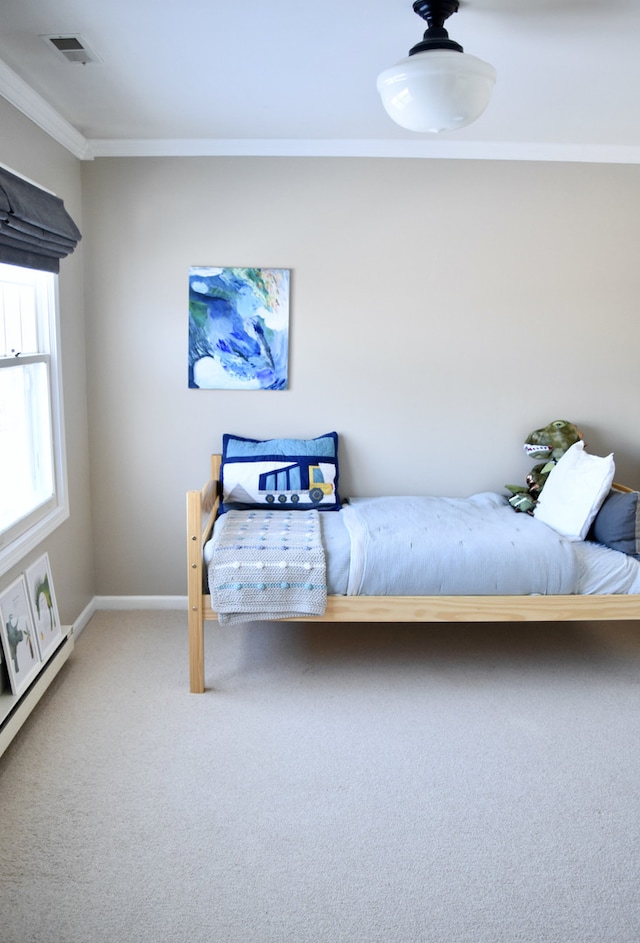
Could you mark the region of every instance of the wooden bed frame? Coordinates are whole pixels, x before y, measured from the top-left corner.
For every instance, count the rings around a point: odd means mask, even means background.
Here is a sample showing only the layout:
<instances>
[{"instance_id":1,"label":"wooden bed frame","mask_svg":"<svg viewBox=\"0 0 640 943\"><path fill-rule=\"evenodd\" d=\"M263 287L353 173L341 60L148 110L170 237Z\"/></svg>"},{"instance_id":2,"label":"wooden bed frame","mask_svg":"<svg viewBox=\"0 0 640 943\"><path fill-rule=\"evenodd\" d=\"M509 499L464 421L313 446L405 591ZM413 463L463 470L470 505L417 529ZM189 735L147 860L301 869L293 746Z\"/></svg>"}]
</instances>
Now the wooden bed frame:
<instances>
[{"instance_id":1,"label":"wooden bed frame","mask_svg":"<svg viewBox=\"0 0 640 943\"><path fill-rule=\"evenodd\" d=\"M293 621L336 622L490 622L548 621L553 622L603 620L640 620L640 595L539 595L535 596L394 596L386 597L358 596L328 596L325 614L297 619ZM211 458L211 478L202 489L187 491L188 622L190 665L190 689L192 693L203 693L205 689L204 668L204 623L218 618L211 606L211 597L202 590L206 584L203 556L204 545L210 537L218 509L221 455L215 453ZM615 485L619 490L631 491L623 486Z\"/></svg>"}]
</instances>

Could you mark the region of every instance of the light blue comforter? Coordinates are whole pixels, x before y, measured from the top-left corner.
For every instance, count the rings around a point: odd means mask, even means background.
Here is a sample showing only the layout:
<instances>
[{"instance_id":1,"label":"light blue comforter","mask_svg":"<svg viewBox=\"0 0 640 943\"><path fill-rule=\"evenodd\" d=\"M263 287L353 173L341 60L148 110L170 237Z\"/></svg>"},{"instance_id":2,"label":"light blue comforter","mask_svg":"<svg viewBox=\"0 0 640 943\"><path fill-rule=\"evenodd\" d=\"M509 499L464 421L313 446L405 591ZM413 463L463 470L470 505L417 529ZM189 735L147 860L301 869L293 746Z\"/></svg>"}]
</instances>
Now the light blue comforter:
<instances>
[{"instance_id":1,"label":"light blue comforter","mask_svg":"<svg viewBox=\"0 0 640 943\"><path fill-rule=\"evenodd\" d=\"M496 493L480 493L467 498L433 497L393 497L355 498L340 512L351 539L351 556L347 595L483 595L570 594L578 591L578 565L571 544L546 525L525 514L515 513L503 496Z\"/></svg>"},{"instance_id":2,"label":"light blue comforter","mask_svg":"<svg viewBox=\"0 0 640 943\"><path fill-rule=\"evenodd\" d=\"M327 593L338 595L490 595L640 593L640 561L592 542L569 542L534 517L514 512L503 495L483 492L469 498L411 497L354 498L338 512L324 512L319 515L326 560ZM211 563L213 540L204 548L207 564ZM222 524L219 518L214 529L217 535Z\"/></svg>"}]
</instances>

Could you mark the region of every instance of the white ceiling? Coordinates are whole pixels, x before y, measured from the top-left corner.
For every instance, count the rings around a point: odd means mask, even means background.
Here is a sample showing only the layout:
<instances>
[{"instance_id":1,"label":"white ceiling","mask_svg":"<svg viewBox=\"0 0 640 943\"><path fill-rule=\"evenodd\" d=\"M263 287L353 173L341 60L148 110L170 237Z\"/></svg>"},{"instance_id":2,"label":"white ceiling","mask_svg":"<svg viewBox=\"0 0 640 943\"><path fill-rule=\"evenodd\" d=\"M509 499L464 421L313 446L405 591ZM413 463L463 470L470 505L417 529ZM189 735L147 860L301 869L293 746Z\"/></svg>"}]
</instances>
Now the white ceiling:
<instances>
[{"instance_id":1,"label":"white ceiling","mask_svg":"<svg viewBox=\"0 0 640 943\"><path fill-rule=\"evenodd\" d=\"M82 158L113 154L194 154L239 153L445 156L640 162L640 0L465 0L447 23L448 33L470 53L491 62L499 73L494 95L485 114L471 127L441 135L417 135L396 127L383 110L375 87L378 73L401 57L422 37L426 24L413 12L411 0L185 0L167 5L155 0L0 0L0 93ZM85 65L69 63L41 38L53 34L81 36L102 61Z\"/></svg>"}]
</instances>

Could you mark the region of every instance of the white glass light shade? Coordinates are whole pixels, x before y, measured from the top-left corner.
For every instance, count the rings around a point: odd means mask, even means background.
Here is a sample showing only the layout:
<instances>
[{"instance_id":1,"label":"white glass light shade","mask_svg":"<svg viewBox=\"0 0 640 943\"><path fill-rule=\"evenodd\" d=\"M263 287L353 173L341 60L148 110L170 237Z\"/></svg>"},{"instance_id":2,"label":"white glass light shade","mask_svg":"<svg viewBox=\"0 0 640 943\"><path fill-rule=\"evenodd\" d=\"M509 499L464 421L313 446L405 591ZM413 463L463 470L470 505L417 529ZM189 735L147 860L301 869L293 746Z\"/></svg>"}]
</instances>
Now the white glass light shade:
<instances>
[{"instance_id":1,"label":"white glass light shade","mask_svg":"<svg viewBox=\"0 0 640 943\"><path fill-rule=\"evenodd\" d=\"M379 75L377 85L385 110L396 123L409 130L420 132L438 132L460 128L476 120L487 107L496 79L496 73L493 66L474 56L448 49L434 49L414 54L400 61Z\"/></svg>"}]
</instances>

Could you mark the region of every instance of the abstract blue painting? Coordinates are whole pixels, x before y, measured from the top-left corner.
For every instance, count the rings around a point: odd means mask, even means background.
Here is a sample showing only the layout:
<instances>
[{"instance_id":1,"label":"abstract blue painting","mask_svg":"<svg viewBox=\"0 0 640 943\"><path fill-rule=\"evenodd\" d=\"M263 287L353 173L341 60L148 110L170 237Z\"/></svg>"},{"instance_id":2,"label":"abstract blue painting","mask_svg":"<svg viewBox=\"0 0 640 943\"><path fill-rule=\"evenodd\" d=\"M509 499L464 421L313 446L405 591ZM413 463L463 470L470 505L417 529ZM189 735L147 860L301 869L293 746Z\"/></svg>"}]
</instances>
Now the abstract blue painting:
<instances>
[{"instance_id":1,"label":"abstract blue painting","mask_svg":"<svg viewBox=\"0 0 640 943\"><path fill-rule=\"evenodd\" d=\"M193 267L189 269L189 387L198 389L257 390L284 390L288 384L288 357L290 269L216 267Z\"/></svg>"}]
</instances>

